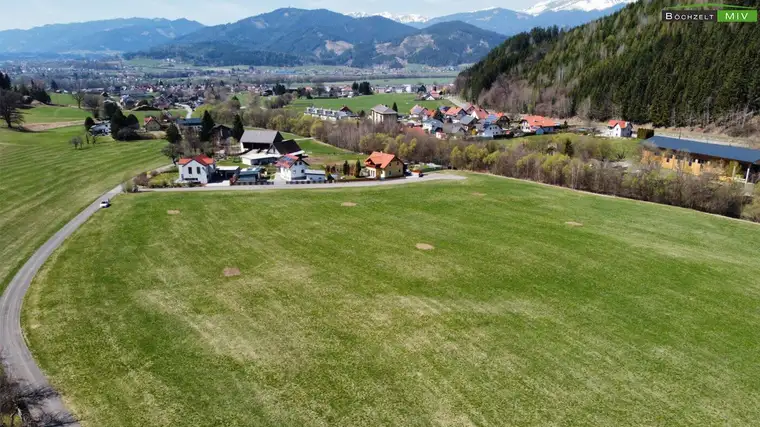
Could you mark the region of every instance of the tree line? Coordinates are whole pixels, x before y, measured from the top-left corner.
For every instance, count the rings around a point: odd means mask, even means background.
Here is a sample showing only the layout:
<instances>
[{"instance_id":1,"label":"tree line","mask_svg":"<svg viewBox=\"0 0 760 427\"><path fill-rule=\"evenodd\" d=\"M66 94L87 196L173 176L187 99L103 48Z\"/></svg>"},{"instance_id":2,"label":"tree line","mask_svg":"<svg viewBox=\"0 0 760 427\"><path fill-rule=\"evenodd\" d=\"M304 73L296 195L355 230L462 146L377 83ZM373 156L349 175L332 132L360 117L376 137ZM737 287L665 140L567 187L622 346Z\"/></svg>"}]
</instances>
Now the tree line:
<instances>
[{"instance_id":1,"label":"tree line","mask_svg":"<svg viewBox=\"0 0 760 427\"><path fill-rule=\"evenodd\" d=\"M570 30L538 29L512 37L495 49L484 59L460 75L457 80L458 91L468 99L511 111L566 117L577 114L585 118L600 120L620 118L638 123L652 122L656 126L705 126L718 124L729 127L730 132L736 134L751 132L749 119L760 109L760 73L760 26L749 24L694 25L662 22L660 16L662 9L676 4L676 0L654 0L631 4L615 14ZM743 0L737 3L758 9L758 0Z\"/></svg>"}]
</instances>

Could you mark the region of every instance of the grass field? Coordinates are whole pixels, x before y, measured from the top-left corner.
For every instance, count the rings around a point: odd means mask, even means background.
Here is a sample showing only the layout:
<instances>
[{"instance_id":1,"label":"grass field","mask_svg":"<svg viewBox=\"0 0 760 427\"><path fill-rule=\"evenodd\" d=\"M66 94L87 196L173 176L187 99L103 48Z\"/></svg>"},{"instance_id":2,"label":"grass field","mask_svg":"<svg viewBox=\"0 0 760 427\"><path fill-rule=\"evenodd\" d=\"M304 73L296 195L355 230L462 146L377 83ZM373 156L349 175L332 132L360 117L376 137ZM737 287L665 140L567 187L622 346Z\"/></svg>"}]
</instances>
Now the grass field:
<instances>
[{"instance_id":1,"label":"grass field","mask_svg":"<svg viewBox=\"0 0 760 427\"><path fill-rule=\"evenodd\" d=\"M51 106L41 105L26 110L22 110L24 114L25 123L29 124L44 123L67 122L81 120L84 124L84 120L91 115L87 110L74 107Z\"/></svg>"},{"instance_id":2,"label":"grass field","mask_svg":"<svg viewBox=\"0 0 760 427\"><path fill-rule=\"evenodd\" d=\"M76 106L76 102L74 98L70 93L66 94L62 93L49 93L51 100L53 104L65 106Z\"/></svg>"},{"instance_id":3,"label":"grass field","mask_svg":"<svg viewBox=\"0 0 760 427\"><path fill-rule=\"evenodd\" d=\"M352 163L359 159L364 159L368 156L358 153L356 153L326 144L312 139L296 141L299 145L309 156L307 160L311 166L317 166L341 164L345 161Z\"/></svg>"},{"instance_id":4,"label":"grass field","mask_svg":"<svg viewBox=\"0 0 760 427\"><path fill-rule=\"evenodd\" d=\"M312 105L324 108L338 109L345 105L357 113L362 110L368 113L373 107L382 104L390 106L396 102L400 113L404 114L408 114L411 108L418 104L427 108L435 108L441 105L452 105L449 101L445 100L435 101L415 101L416 94L375 94L377 95L362 96L351 98L303 99L298 99L285 108L301 111Z\"/></svg>"},{"instance_id":5,"label":"grass field","mask_svg":"<svg viewBox=\"0 0 760 427\"><path fill-rule=\"evenodd\" d=\"M36 279L26 300L23 323L35 357L87 426L202 425L271 426L478 426L526 425L631 426L757 425L760 421L760 367L757 363L760 292L760 260L752 245L760 239L760 226L675 208L585 194L537 184L469 174L466 181L361 189L219 193L169 193L120 196L69 239ZM418 242L433 246L434 250L417 250Z\"/></svg>"},{"instance_id":6,"label":"grass field","mask_svg":"<svg viewBox=\"0 0 760 427\"><path fill-rule=\"evenodd\" d=\"M132 176L144 170L166 164L168 160L160 155L160 149L165 143L161 141L145 141L129 143L116 143L107 138L101 138L101 143L75 151L68 141L71 137L83 134L83 127L77 126L36 133L24 133L0 129L0 212L0 290L4 289L12 275L39 246L65 223L101 194L117 185L128 175Z\"/></svg>"}]
</instances>

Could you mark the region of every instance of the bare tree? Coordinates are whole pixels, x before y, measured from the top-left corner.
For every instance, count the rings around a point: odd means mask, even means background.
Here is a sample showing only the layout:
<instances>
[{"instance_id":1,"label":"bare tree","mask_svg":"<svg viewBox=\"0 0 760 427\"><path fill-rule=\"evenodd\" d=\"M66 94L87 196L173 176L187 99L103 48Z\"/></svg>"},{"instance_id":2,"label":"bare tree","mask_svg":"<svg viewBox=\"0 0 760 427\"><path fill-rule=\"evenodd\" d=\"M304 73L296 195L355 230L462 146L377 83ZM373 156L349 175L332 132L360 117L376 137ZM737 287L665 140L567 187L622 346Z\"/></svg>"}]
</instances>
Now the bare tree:
<instances>
[{"instance_id":1,"label":"bare tree","mask_svg":"<svg viewBox=\"0 0 760 427\"><path fill-rule=\"evenodd\" d=\"M78 108L81 109L81 106L83 101L85 97L85 92L78 89L78 90L72 92L72 96L76 103Z\"/></svg>"},{"instance_id":2,"label":"bare tree","mask_svg":"<svg viewBox=\"0 0 760 427\"><path fill-rule=\"evenodd\" d=\"M46 427L60 427L73 424L77 421L70 415L65 413L51 413L45 410L45 402L59 395L50 387L37 387L16 381L7 376L5 372L0 371L0 426Z\"/></svg>"},{"instance_id":3,"label":"bare tree","mask_svg":"<svg viewBox=\"0 0 760 427\"><path fill-rule=\"evenodd\" d=\"M6 123L9 128L11 128L15 125L19 126L24 123L24 118L23 113L18 109L22 102L22 98L18 93L10 91L0 90L0 116Z\"/></svg>"},{"instance_id":4,"label":"bare tree","mask_svg":"<svg viewBox=\"0 0 760 427\"><path fill-rule=\"evenodd\" d=\"M84 102L86 109L90 111L95 118L99 118L100 112L102 105L102 97L99 95L86 95L84 98Z\"/></svg>"}]
</instances>

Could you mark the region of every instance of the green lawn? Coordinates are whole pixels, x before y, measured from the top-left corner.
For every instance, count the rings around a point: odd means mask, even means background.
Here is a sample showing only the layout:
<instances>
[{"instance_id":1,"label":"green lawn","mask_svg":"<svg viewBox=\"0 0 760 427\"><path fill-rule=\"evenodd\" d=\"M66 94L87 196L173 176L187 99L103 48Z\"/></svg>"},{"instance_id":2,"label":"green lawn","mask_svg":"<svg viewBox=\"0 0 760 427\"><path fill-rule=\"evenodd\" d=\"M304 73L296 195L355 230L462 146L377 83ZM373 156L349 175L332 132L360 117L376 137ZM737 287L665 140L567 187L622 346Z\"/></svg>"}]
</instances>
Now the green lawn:
<instances>
[{"instance_id":1,"label":"green lawn","mask_svg":"<svg viewBox=\"0 0 760 427\"><path fill-rule=\"evenodd\" d=\"M760 226L671 207L591 195L531 183L470 174L465 182L409 184L405 186L338 190L142 194L120 196L69 239L37 277L26 300L22 323L36 359L86 425L107 427L197 425L274 426L530 426L640 426L755 425L760 424L760 366L757 361L760 320L760 259L752 243L760 240ZM225 277L224 269L239 269L241 275ZM417 243L431 244L433 251L417 250Z\"/></svg>"},{"instance_id":2,"label":"green lawn","mask_svg":"<svg viewBox=\"0 0 760 427\"><path fill-rule=\"evenodd\" d=\"M76 102L71 93L66 94L62 93L49 93L52 103L57 105L68 106L76 106Z\"/></svg>"},{"instance_id":3,"label":"green lawn","mask_svg":"<svg viewBox=\"0 0 760 427\"><path fill-rule=\"evenodd\" d=\"M312 105L324 108L338 109L345 105L356 113L362 110L368 113L375 105L384 104L390 107L395 101L401 114L408 114L412 107L417 104L429 108L435 108L440 105L452 105L449 101L445 100L435 101L415 101L416 94L375 94L377 95L362 96L351 98L303 99L298 99L291 104L286 108L301 111Z\"/></svg>"},{"instance_id":4,"label":"green lawn","mask_svg":"<svg viewBox=\"0 0 760 427\"><path fill-rule=\"evenodd\" d=\"M64 224L101 194L119 184L125 177L166 164L167 160L161 156L160 149L166 142L160 141L145 141L125 143L117 143L108 138L101 138L102 143L75 151L68 141L73 137L83 133L83 127L77 126L36 133L23 133L0 129L0 213L0 291L4 288L12 275L37 248Z\"/></svg>"},{"instance_id":5,"label":"green lawn","mask_svg":"<svg viewBox=\"0 0 760 427\"><path fill-rule=\"evenodd\" d=\"M87 110L74 107L62 106L53 106L41 105L29 109L23 110L25 121L28 124L43 123L68 122L80 120L84 122L85 118L91 115Z\"/></svg>"},{"instance_id":6,"label":"green lawn","mask_svg":"<svg viewBox=\"0 0 760 427\"><path fill-rule=\"evenodd\" d=\"M307 160L312 166L337 165L341 166L345 160L352 164L358 159L363 159L368 156L358 153L356 153L310 139L296 141L299 145L309 156Z\"/></svg>"}]
</instances>

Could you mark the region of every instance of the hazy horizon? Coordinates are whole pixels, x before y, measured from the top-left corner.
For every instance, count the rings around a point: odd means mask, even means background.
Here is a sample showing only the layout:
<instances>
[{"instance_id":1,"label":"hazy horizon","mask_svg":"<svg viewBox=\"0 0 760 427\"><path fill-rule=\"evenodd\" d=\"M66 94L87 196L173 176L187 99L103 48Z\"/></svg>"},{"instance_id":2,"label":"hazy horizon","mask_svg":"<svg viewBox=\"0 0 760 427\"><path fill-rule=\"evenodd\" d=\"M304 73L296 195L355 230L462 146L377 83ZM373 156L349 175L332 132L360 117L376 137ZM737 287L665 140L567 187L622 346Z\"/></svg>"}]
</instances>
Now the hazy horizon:
<instances>
[{"instance_id":1,"label":"hazy horizon","mask_svg":"<svg viewBox=\"0 0 760 427\"><path fill-rule=\"evenodd\" d=\"M28 0L24 2L15 2L4 6L4 14L0 16L0 31L16 29L23 30L50 24L61 24L99 20L138 17L146 18L187 19L197 21L205 25L215 25L234 22L247 17L286 7L309 9L318 9L323 8L342 13L358 12L371 13L389 12L395 14L416 14L428 17L434 17L495 7L517 10L522 10L535 4L538 0L510 0L501 4L494 4L493 0L476 0L465 3L449 3L441 8L439 3L429 0L413 3L396 0L379 1L369 0L360 4L347 0L332 1L329 5L317 0L293 0L288 4L267 0L258 1L252 4L246 0L224 0L212 2L195 0L165 0L160 3L144 0L135 0L129 3L105 3L94 0ZM32 15L35 19L18 19Z\"/></svg>"}]
</instances>

